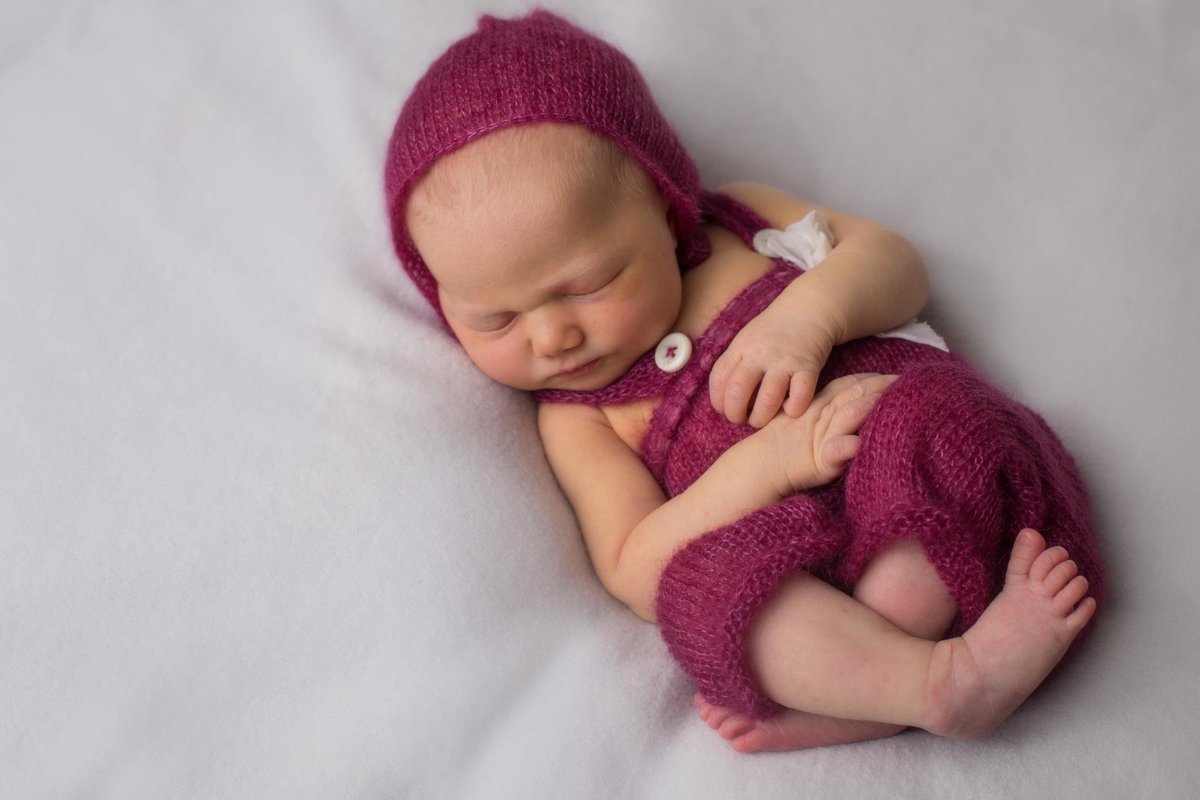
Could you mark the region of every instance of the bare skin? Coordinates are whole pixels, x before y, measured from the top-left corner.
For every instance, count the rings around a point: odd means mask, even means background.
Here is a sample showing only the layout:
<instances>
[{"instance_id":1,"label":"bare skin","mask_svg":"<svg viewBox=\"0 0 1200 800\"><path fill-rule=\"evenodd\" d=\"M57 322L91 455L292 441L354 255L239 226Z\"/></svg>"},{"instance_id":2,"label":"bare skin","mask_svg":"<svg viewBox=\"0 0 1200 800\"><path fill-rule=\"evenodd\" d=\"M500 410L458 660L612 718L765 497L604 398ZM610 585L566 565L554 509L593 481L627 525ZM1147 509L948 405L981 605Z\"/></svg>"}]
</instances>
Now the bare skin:
<instances>
[{"instance_id":1,"label":"bare skin","mask_svg":"<svg viewBox=\"0 0 1200 800\"><path fill-rule=\"evenodd\" d=\"M893 683L882 677L878 681L890 691L914 691L918 703L894 702L895 718L880 722L858 721L834 714L789 710L766 720L757 720L708 703L699 696L694 700L702 718L739 752L790 750L892 736L910 725L955 738L973 738L987 733L1009 716L1050 672L1095 611L1095 600L1085 597L1088 585L1062 547L1047 548L1040 534L1028 529L1018 537L1010 560L1004 589L976 624L960 638L928 643L925 686ZM835 683L811 674L803 681L793 681L793 685L812 687L814 705L822 710L861 707L861 698L838 698ZM788 616L785 606L807 593L802 580L772 610L780 617ZM937 636L928 629L943 623L931 614L925 631L911 630L907 633ZM796 700L797 692L781 692L779 697L768 690L773 699L788 704ZM907 562L911 553L900 549L888 569ZM816 651L827 644L809 637L805 646ZM818 659L807 666L821 668Z\"/></svg>"},{"instance_id":2,"label":"bare skin","mask_svg":"<svg viewBox=\"0 0 1200 800\"><path fill-rule=\"evenodd\" d=\"M788 751L885 738L904 731L906 726L835 718L788 709L767 720L756 720L723 707L711 705L697 693L692 700L704 721L725 739L730 741L732 749L743 753Z\"/></svg>"},{"instance_id":3,"label":"bare skin","mask_svg":"<svg viewBox=\"0 0 1200 800\"><path fill-rule=\"evenodd\" d=\"M1061 660L1069 646L1095 613L1096 599L1087 596L1088 583L1063 547L1048 548L1038 532L1026 529L1017 539L1008 568L1004 587L975 625L961 637L938 643L928 685L929 713L922 727L937 734L959 738L974 738L992 731L1029 696Z\"/></svg>"}]
</instances>

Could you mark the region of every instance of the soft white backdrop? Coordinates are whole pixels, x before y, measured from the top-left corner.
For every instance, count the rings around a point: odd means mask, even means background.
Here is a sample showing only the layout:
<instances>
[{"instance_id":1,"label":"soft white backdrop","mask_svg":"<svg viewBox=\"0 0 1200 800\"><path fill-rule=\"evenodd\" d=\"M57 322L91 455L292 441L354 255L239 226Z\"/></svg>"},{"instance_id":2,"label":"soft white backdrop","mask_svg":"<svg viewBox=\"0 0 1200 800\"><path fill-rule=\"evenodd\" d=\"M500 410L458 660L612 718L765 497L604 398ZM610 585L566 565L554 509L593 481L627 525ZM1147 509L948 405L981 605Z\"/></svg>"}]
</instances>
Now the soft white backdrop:
<instances>
[{"instance_id":1,"label":"soft white backdrop","mask_svg":"<svg viewBox=\"0 0 1200 800\"><path fill-rule=\"evenodd\" d=\"M900 229L924 252L935 284L928 318L1003 387L1047 416L1076 454L1090 483L1112 576L1113 597L1081 657L991 737L967 744L915 733L860 746L745 758L732 753L692 713L689 690L655 634L603 594L537 444L529 401L476 375L399 273L383 217L380 166L395 112L426 64L485 12L517 14L523 2L180 2L0 0L0 797L595 797L1180 797L1200 795L1200 689L1197 505L1197 251L1200 247L1200 10L1184 0L838 1L546 3L622 46L638 63L711 184L755 179Z\"/></svg>"}]
</instances>

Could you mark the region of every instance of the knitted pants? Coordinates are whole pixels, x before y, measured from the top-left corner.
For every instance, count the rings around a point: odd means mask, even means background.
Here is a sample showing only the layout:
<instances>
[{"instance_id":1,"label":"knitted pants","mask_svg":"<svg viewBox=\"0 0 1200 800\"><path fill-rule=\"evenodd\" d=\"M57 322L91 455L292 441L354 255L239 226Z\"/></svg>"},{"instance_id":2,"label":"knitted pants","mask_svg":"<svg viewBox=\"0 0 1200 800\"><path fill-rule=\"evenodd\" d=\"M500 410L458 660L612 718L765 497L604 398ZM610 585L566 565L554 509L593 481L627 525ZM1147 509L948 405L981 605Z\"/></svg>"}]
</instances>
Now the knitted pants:
<instances>
[{"instance_id":1,"label":"knitted pants","mask_svg":"<svg viewBox=\"0 0 1200 800\"><path fill-rule=\"evenodd\" d=\"M1019 530L1034 526L1052 543L1065 546L1091 584L1091 594L1099 600L1103 593L1103 573L1084 489L1071 458L1041 418L991 387L963 362L914 367L888 389L861 430L860 449L843 480L814 492L796 494L692 541L675 554L661 576L656 606L660 628L669 650L708 701L761 719L781 709L758 688L743 642L748 628L783 581L803 569L845 590L851 589L874 556L896 541L917 539L959 607L950 635L957 635L974 623L1001 586L1008 553Z\"/></svg>"}]
</instances>

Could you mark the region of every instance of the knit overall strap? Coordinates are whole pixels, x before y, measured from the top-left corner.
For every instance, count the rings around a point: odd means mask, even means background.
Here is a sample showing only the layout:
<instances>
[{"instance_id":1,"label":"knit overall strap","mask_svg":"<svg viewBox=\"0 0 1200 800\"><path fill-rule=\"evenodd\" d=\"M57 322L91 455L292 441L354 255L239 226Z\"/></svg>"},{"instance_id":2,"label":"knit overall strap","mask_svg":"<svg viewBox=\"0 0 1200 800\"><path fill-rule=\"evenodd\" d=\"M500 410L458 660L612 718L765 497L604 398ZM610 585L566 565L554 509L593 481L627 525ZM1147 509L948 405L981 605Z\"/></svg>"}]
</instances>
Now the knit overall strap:
<instances>
[{"instance_id":1,"label":"knit overall strap","mask_svg":"<svg viewBox=\"0 0 1200 800\"><path fill-rule=\"evenodd\" d=\"M704 191L701 197L700 207L705 221L714 221L741 238L749 249L754 250L753 238L757 232L774 227L754 210L732 197L724 193ZM793 266L794 271L801 268Z\"/></svg>"},{"instance_id":2,"label":"knit overall strap","mask_svg":"<svg viewBox=\"0 0 1200 800\"><path fill-rule=\"evenodd\" d=\"M694 403L697 393L706 391L710 372L716 361L748 321L761 313L801 272L797 267L781 259L776 259L772 269L746 287L726 305L695 343L693 355L684 369L677 373L650 419L647 432L641 444L641 458L661 484L671 444L681 423ZM705 191L701 204L706 219L716 222L739 237L751 248L755 232L770 226L753 210L729 196Z\"/></svg>"}]
</instances>

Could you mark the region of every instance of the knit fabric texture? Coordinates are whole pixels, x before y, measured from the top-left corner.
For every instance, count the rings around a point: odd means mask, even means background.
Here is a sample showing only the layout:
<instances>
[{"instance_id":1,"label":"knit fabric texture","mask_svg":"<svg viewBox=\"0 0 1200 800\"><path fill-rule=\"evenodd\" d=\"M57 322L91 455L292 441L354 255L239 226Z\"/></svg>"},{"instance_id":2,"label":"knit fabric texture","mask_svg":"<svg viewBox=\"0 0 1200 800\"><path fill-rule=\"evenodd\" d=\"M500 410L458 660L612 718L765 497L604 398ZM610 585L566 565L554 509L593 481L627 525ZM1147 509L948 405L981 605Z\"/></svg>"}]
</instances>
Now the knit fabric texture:
<instances>
[{"instance_id":1,"label":"knit fabric texture","mask_svg":"<svg viewBox=\"0 0 1200 800\"><path fill-rule=\"evenodd\" d=\"M384 176L386 200L395 250L416 287L443 319L436 283L411 238L405 222L405 205L415 185L436 160L491 132L518 124L553 122L580 125L618 144L636 159L668 201L675 226L682 269L706 259L709 244L699 225L700 176L692 159L660 111L636 66L618 49L550 12L538 10L524 17L508 20L485 15L479 19L477 31L450 46L419 80L401 110L388 145Z\"/></svg>"},{"instance_id":2,"label":"knit fabric texture","mask_svg":"<svg viewBox=\"0 0 1200 800\"><path fill-rule=\"evenodd\" d=\"M959 607L949 635L958 635L973 624L1002 587L1007 557L1017 533L1026 526L1040 530L1050 544L1067 547L1098 601L1104 599L1104 573L1085 491L1074 462L1043 419L990 386L962 357L910 341L871 337L835 347L820 378L821 385L838 376L870 371L902 376L884 394L859 433L860 447L842 480L818 491L794 495L694 540L677 552L662 573L656 603L659 626L670 651L709 701L761 718L780 708L759 690L745 651L745 634L759 611L787 578L802 569L850 592L873 557L896 541L917 540ZM678 374L659 373L641 384L651 353L617 382L595 392L541 392L542 402L618 403L648 397L661 397L642 444L641 457L669 497L689 487L726 449L754 431L749 426L732 424L712 409L706 389L709 369L743 324L758 314L800 272L779 260L774 268L731 301L694 345L692 360ZM725 196L705 195L705 214L747 240L767 224L748 208Z\"/></svg>"}]
</instances>

